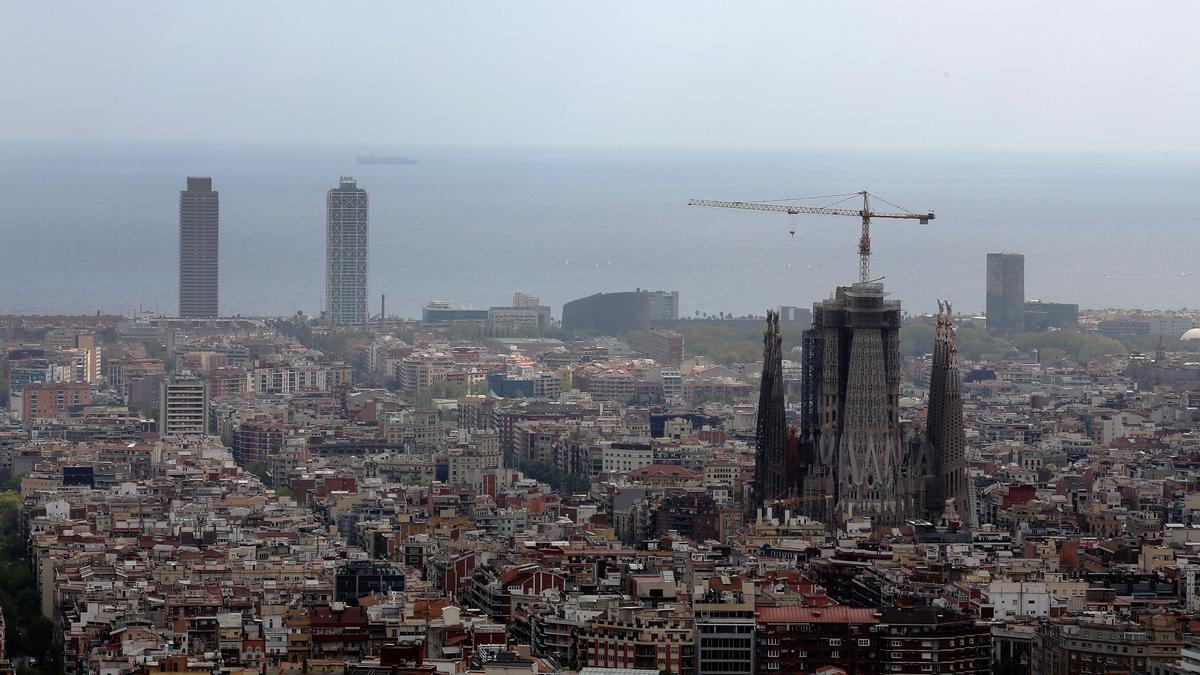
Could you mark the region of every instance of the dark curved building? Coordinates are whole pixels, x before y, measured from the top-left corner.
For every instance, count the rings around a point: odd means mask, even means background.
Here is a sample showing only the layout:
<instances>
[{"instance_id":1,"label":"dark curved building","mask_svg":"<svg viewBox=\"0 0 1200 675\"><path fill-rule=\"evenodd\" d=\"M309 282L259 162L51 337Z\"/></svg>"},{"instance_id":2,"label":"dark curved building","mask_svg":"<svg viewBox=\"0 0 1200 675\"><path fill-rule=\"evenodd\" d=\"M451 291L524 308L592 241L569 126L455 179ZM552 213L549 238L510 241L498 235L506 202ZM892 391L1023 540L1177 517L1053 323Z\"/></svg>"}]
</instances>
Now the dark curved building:
<instances>
[{"instance_id":1,"label":"dark curved building","mask_svg":"<svg viewBox=\"0 0 1200 675\"><path fill-rule=\"evenodd\" d=\"M648 329L652 323L679 319L679 291L648 291L639 289L632 292L600 293L565 303L562 314L562 327L567 330L586 330L612 336L620 336L631 331Z\"/></svg>"}]
</instances>

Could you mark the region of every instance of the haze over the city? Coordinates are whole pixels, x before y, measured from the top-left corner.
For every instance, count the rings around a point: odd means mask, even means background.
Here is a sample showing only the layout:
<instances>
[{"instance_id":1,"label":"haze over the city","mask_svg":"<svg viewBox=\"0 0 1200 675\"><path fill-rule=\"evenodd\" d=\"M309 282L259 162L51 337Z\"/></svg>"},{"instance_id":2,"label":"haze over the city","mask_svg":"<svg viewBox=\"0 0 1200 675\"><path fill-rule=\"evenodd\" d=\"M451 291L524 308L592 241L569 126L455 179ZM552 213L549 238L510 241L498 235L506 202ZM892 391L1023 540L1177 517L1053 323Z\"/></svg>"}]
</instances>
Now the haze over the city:
<instances>
[{"instance_id":1,"label":"haze over the city","mask_svg":"<svg viewBox=\"0 0 1200 675\"><path fill-rule=\"evenodd\" d=\"M651 3L473 2L144 2L7 2L0 26L0 140L251 142L761 148L1190 152L1200 149L1200 86L1194 40L1200 9L1195 3L1025 2L984 3L942 2L657 2Z\"/></svg>"},{"instance_id":2,"label":"haze over the city","mask_svg":"<svg viewBox=\"0 0 1200 675\"><path fill-rule=\"evenodd\" d=\"M312 0L9 0L0 14L0 675L1195 675L1200 673L1200 62L1197 2L812 1Z\"/></svg>"}]
</instances>

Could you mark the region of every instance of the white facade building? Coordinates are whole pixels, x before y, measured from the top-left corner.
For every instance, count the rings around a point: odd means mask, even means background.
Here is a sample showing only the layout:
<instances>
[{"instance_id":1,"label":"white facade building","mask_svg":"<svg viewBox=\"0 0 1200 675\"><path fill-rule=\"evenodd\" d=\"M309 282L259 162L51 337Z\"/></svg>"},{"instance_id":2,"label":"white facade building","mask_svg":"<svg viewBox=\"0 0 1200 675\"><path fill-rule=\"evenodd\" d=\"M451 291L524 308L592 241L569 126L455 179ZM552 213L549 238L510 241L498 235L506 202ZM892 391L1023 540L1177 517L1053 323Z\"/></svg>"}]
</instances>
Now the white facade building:
<instances>
[{"instance_id":1,"label":"white facade building","mask_svg":"<svg viewBox=\"0 0 1200 675\"><path fill-rule=\"evenodd\" d=\"M988 587L988 596L993 606L995 619L1010 619L1018 617L1050 617L1051 595L1045 582L992 581Z\"/></svg>"},{"instance_id":2,"label":"white facade building","mask_svg":"<svg viewBox=\"0 0 1200 675\"><path fill-rule=\"evenodd\" d=\"M648 466L654 462L654 455L653 450L650 446L640 447L619 447L607 446L602 448L602 471L607 472L624 474Z\"/></svg>"},{"instance_id":3,"label":"white facade building","mask_svg":"<svg viewBox=\"0 0 1200 675\"><path fill-rule=\"evenodd\" d=\"M208 393L206 383L202 379L184 371L179 375L165 379L161 385L160 406L161 423L160 430L162 436L204 435L208 433L207 414Z\"/></svg>"}]
</instances>

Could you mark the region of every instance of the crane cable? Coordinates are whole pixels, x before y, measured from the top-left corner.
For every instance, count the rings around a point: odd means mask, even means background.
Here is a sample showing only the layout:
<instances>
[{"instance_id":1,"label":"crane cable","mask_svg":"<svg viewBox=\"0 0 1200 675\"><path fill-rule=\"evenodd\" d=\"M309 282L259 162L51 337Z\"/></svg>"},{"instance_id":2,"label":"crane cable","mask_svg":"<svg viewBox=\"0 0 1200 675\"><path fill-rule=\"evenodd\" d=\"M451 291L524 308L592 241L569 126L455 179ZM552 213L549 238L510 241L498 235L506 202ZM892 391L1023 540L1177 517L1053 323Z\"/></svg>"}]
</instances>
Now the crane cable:
<instances>
[{"instance_id":1,"label":"crane cable","mask_svg":"<svg viewBox=\"0 0 1200 675\"><path fill-rule=\"evenodd\" d=\"M859 196L859 193L854 193L844 198L818 208L830 208L837 205L850 200Z\"/></svg>"},{"instance_id":2,"label":"crane cable","mask_svg":"<svg viewBox=\"0 0 1200 675\"><path fill-rule=\"evenodd\" d=\"M846 193L801 197L774 199L749 200L749 203L774 203L833 198L843 198L817 208L830 208L855 197L861 196L862 192L856 192L852 193ZM873 199L884 203L905 213L916 215L913 211L889 201L873 193L868 193L868 196Z\"/></svg>"},{"instance_id":3,"label":"crane cable","mask_svg":"<svg viewBox=\"0 0 1200 675\"><path fill-rule=\"evenodd\" d=\"M869 196L888 205L900 210L908 214L917 215L912 211L908 209L893 203L874 194L870 194Z\"/></svg>"},{"instance_id":4,"label":"crane cable","mask_svg":"<svg viewBox=\"0 0 1200 675\"><path fill-rule=\"evenodd\" d=\"M751 200L754 202L760 202L764 203L779 202L795 201L819 199L825 199L837 197L848 197L857 195L860 193L843 193L841 194L834 194L805 197L788 198L778 199Z\"/></svg>"}]
</instances>

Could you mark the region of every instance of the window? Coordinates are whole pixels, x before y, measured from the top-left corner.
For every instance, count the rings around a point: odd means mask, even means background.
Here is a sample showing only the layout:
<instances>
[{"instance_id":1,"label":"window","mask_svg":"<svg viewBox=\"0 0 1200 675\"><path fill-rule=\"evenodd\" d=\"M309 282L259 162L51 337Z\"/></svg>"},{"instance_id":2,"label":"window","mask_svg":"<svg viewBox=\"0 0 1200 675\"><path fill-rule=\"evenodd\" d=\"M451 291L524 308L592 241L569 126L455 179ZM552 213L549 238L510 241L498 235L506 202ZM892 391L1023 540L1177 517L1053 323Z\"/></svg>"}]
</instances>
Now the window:
<instances>
[{"instance_id":1,"label":"window","mask_svg":"<svg viewBox=\"0 0 1200 675\"><path fill-rule=\"evenodd\" d=\"M870 640L868 639L858 639L857 643L859 647L860 646L869 646L870 644Z\"/></svg>"},{"instance_id":2,"label":"window","mask_svg":"<svg viewBox=\"0 0 1200 675\"><path fill-rule=\"evenodd\" d=\"M841 644L841 639L836 638L832 638L828 640L828 645L831 646L840 646Z\"/></svg>"}]
</instances>

